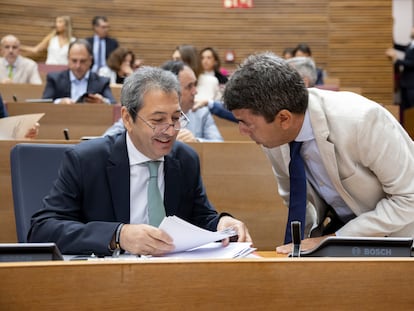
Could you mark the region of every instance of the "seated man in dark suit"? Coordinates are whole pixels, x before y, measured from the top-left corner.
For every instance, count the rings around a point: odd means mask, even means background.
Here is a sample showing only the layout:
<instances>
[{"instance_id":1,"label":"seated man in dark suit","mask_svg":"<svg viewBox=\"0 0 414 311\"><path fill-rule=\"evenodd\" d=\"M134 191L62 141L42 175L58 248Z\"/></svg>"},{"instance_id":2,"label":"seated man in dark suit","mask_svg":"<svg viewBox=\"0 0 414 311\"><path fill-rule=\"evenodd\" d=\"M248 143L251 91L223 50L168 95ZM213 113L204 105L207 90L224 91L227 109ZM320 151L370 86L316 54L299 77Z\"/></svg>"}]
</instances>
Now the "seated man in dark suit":
<instances>
[{"instance_id":1,"label":"seated man in dark suit","mask_svg":"<svg viewBox=\"0 0 414 311\"><path fill-rule=\"evenodd\" d=\"M90 71L93 57L91 48L88 42L82 38L74 41L69 45L68 60L68 65L69 69L61 72L53 72L48 74L45 88L42 97L45 99L53 99L55 103L66 104L73 104L77 102L96 103L101 103L112 104L116 102L112 94L110 87L110 82L108 78L101 77Z\"/></svg>"},{"instance_id":2,"label":"seated man in dark suit","mask_svg":"<svg viewBox=\"0 0 414 311\"><path fill-rule=\"evenodd\" d=\"M92 69L93 72L98 72L100 68L106 66L106 61L111 53L119 46L118 41L108 36L110 26L108 20L106 16L95 16L92 21L92 24L94 32L94 36L86 38L86 39L90 44L92 48L94 59L94 63Z\"/></svg>"},{"instance_id":3,"label":"seated man in dark suit","mask_svg":"<svg viewBox=\"0 0 414 311\"><path fill-rule=\"evenodd\" d=\"M251 240L246 226L240 221L225 213L219 214L208 200L200 173L200 163L197 153L189 146L176 140L179 130L185 127L188 121L180 106L181 93L180 84L173 73L159 68L142 67L126 79L123 86L121 115L126 130L117 135L98 138L81 143L65 153L57 180L50 192L43 200L43 208L33 215L31 228L28 235L28 242L55 242L64 254L87 254L108 255L113 251L125 250L132 254L159 255L174 250L174 243L170 236L157 227L164 216L175 215L197 226L213 231L233 227L237 232L239 242ZM159 200L150 199L148 191L150 177L156 178L159 189ZM158 162L158 174L150 174L148 167L153 161ZM155 201L160 202L155 209L151 206ZM156 218L152 217L154 210L159 212Z\"/></svg>"}]
</instances>

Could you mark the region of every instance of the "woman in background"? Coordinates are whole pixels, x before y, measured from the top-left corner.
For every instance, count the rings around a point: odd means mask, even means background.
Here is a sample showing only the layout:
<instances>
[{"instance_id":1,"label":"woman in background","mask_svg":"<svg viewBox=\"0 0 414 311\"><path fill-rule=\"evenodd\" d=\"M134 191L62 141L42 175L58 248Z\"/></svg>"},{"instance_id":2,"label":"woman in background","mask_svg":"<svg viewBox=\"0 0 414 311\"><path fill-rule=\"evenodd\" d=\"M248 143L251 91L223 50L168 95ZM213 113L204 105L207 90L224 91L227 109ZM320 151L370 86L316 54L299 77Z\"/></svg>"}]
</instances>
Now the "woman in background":
<instances>
[{"instance_id":1,"label":"woman in background","mask_svg":"<svg viewBox=\"0 0 414 311\"><path fill-rule=\"evenodd\" d=\"M20 49L25 52L28 52L33 54L37 54L46 50L47 48L47 55L46 64L57 65L68 65L68 48L70 43L76 39L72 35L72 24L70 16L56 16L55 26L53 30L46 36L43 39L39 44L35 46L31 46L21 45Z\"/></svg>"},{"instance_id":2,"label":"woman in background","mask_svg":"<svg viewBox=\"0 0 414 311\"><path fill-rule=\"evenodd\" d=\"M200 63L198 54L197 49L192 45L184 44L176 47L172 55L172 59L176 61L182 61L190 67L194 72L197 78L200 72Z\"/></svg>"},{"instance_id":3,"label":"woman in background","mask_svg":"<svg viewBox=\"0 0 414 311\"><path fill-rule=\"evenodd\" d=\"M110 84L123 84L126 77L132 74L135 69L136 64L136 60L135 55L132 50L123 47L119 47L112 52L108 58L107 62L107 66L100 68L98 75L110 78Z\"/></svg>"},{"instance_id":4,"label":"woman in background","mask_svg":"<svg viewBox=\"0 0 414 311\"><path fill-rule=\"evenodd\" d=\"M224 85L228 80L227 76L222 73L221 70L221 62L218 53L211 47L206 47L200 51L200 56L202 71L203 74L206 74L214 76L218 79L220 85Z\"/></svg>"}]
</instances>

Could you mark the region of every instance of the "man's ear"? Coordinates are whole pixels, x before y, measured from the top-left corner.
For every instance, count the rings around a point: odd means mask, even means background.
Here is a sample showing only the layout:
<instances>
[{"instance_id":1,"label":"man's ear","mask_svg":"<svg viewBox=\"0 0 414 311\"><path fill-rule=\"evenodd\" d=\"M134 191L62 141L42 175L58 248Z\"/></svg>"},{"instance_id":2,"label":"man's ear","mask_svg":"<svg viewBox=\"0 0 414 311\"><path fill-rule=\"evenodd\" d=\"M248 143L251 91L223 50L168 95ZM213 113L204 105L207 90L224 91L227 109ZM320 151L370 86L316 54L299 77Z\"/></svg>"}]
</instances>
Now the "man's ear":
<instances>
[{"instance_id":1,"label":"man's ear","mask_svg":"<svg viewBox=\"0 0 414 311\"><path fill-rule=\"evenodd\" d=\"M276 120L281 128L286 130L287 129L291 127L292 123L292 114L289 110L285 109L282 109L276 116Z\"/></svg>"},{"instance_id":2,"label":"man's ear","mask_svg":"<svg viewBox=\"0 0 414 311\"><path fill-rule=\"evenodd\" d=\"M129 132L132 128L133 121L131 116L128 111L128 109L124 106L122 106L121 109L121 116L125 127L128 132Z\"/></svg>"}]
</instances>

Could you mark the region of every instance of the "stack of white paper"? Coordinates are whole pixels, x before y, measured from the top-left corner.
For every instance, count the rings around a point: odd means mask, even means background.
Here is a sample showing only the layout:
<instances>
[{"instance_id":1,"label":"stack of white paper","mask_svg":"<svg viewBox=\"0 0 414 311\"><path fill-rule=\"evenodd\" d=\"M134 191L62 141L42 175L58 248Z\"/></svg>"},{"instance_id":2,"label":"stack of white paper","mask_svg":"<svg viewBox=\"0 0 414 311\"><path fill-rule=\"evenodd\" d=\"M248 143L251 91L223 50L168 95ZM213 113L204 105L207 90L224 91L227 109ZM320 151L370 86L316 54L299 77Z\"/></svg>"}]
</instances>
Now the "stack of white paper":
<instances>
[{"instance_id":1,"label":"stack of white paper","mask_svg":"<svg viewBox=\"0 0 414 311\"><path fill-rule=\"evenodd\" d=\"M228 228L222 231L212 232L193 225L183 220L176 216L167 216L158 227L170 235L174 242L175 248L173 252L165 255L163 257L186 258L238 258L243 257L253 252L255 249L251 247L251 243L231 243L225 247L222 246L221 242L216 242L235 235L237 234L232 228Z\"/></svg>"}]
</instances>

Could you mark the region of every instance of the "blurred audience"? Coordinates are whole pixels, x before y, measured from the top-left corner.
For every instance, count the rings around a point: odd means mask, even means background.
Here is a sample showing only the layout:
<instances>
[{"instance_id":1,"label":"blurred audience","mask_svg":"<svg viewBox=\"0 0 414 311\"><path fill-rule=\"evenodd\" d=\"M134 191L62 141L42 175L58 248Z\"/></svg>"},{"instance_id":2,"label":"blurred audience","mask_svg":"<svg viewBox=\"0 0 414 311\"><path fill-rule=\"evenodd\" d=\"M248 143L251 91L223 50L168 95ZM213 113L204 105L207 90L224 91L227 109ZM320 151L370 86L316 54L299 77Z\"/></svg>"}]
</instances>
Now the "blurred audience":
<instances>
[{"instance_id":1,"label":"blurred audience","mask_svg":"<svg viewBox=\"0 0 414 311\"><path fill-rule=\"evenodd\" d=\"M41 84L42 82L38 69L37 63L30 59L20 55L20 42L18 38L11 34L3 37L0 42L0 49L2 57L0 57L0 83L18 83Z\"/></svg>"},{"instance_id":2,"label":"blurred audience","mask_svg":"<svg viewBox=\"0 0 414 311\"><path fill-rule=\"evenodd\" d=\"M92 50L90 44L85 39L78 39L69 45L69 69L59 72L52 72L47 75L47 82L43 94L43 98L48 99L53 99L55 103L59 104L92 103L102 104L103 103L108 104L115 103L110 87L110 82L108 78L102 77L90 70L92 63Z\"/></svg>"},{"instance_id":3,"label":"blurred audience","mask_svg":"<svg viewBox=\"0 0 414 311\"><path fill-rule=\"evenodd\" d=\"M68 50L70 42L72 42L76 39L72 36L72 24L70 16L58 16L55 21L55 27L38 45L34 46L21 45L20 48L22 51L31 53L32 54L37 54L47 49L47 53L46 64L57 65L68 65Z\"/></svg>"},{"instance_id":4,"label":"blurred audience","mask_svg":"<svg viewBox=\"0 0 414 311\"><path fill-rule=\"evenodd\" d=\"M386 55L391 58L394 64L394 68L397 67L401 67L402 71L399 78L399 82L401 93L400 116L400 121L403 125L404 121L404 111L409 108L414 107L414 26L411 31L411 41L409 44L405 45L394 44L394 49L386 49ZM397 50L405 53L404 58L399 60Z\"/></svg>"},{"instance_id":5,"label":"blurred audience","mask_svg":"<svg viewBox=\"0 0 414 311\"><path fill-rule=\"evenodd\" d=\"M304 57L312 57L312 53L310 48L308 44L304 43L300 43L295 47L294 52L294 56L297 57L303 56ZM317 67L317 79L315 85L320 85L324 84L323 78L324 74L322 69Z\"/></svg>"},{"instance_id":6,"label":"blurred audience","mask_svg":"<svg viewBox=\"0 0 414 311\"><path fill-rule=\"evenodd\" d=\"M282 58L287 59L294 57L294 53L295 49L293 48L285 48L282 53Z\"/></svg>"},{"instance_id":7,"label":"blurred audience","mask_svg":"<svg viewBox=\"0 0 414 311\"><path fill-rule=\"evenodd\" d=\"M109 37L110 24L106 16L95 16L92 21L94 33L93 37L89 37L85 39L90 43L93 53L93 63L92 72L98 72L100 68L107 66L107 60L113 51L117 49L119 45L118 41L116 39Z\"/></svg>"},{"instance_id":8,"label":"blurred audience","mask_svg":"<svg viewBox=\"0 0 414 311\"><path fill-rule=\"evenodd\" d=\"M126 77L133 73L136 59L133 51L127 48L119 47L111 53L107 61L107 66L100 68L98 74L101 76L109 78L111 84L123 84Z\"/></svg>"}]
</instances>

